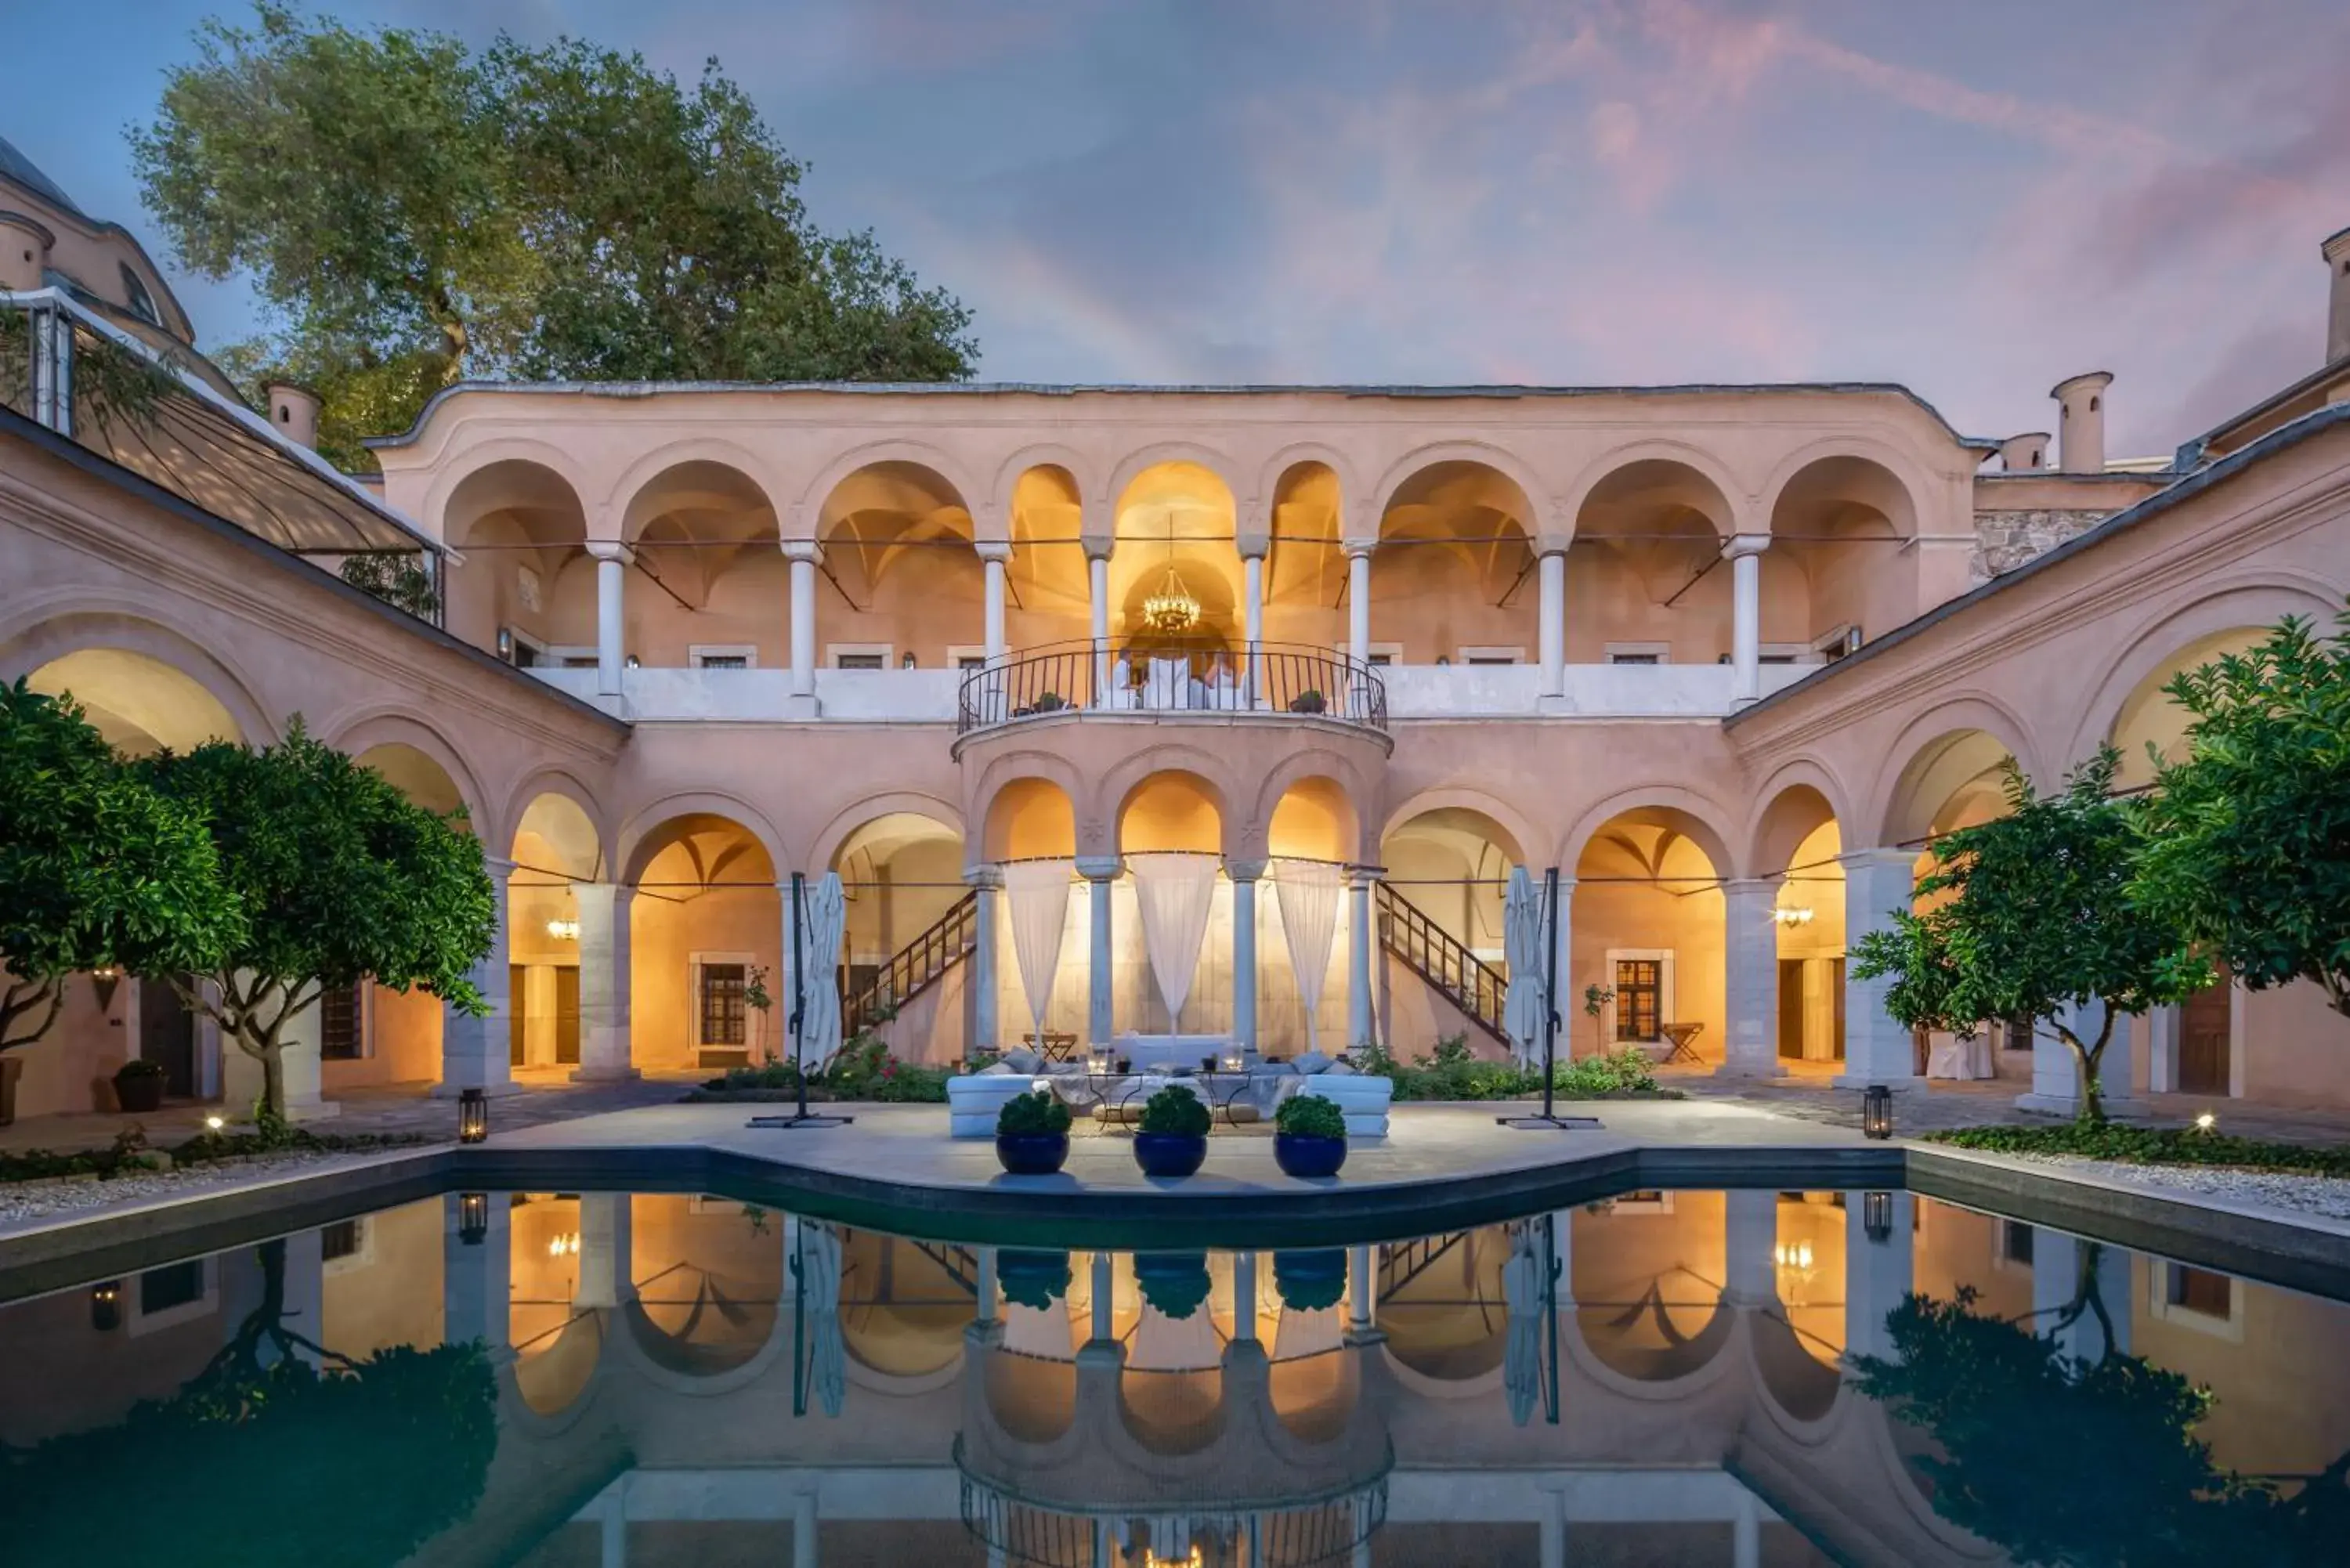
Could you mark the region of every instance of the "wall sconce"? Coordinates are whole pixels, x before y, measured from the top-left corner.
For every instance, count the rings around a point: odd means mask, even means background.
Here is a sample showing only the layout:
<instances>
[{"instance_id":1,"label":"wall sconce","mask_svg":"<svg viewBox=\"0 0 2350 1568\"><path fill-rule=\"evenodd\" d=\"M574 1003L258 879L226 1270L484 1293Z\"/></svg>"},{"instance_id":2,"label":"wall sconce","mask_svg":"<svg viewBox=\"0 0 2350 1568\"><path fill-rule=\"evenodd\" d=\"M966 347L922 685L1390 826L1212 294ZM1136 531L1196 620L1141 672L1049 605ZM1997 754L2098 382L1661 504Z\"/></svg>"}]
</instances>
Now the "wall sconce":
<instances>
[{"instance_id":1,"label":"wall sconce","mask_svg":"<svg viewBox=\"0 0 2350 1568\"><path fill-rule=\"evenodd\" d=\"M473 1191L460 1194L458 1207L458 1233L461 1243L467 1246L480 1246L485 1241L488 1234L490 1216L488 1193Z\"/></svg>"},{"instance_id":2,"label":"wall sconce","mask_svg":"<svg viewBox=\"0 0 2350 1568\"><path fill-rule=\"evenodd\" d=\"M461 1144L470 1145L483 1143L488 1136L487 1097L481 1088L466 1088L461 1092L459 1100L458 1136Z\"/></svg>"},{"instance_id":3,"label":"wall sconce","mask_svg":"<svg viewBox=\"0 0 2350 1568\"><path fill-rule=\"evenodd\" d=\"M1889 1241L1892 1231L1892 1208L1890 1191L1871 1189L1863 1195L1863 1220L1865 1234L1870 1243L1882 1244Z\"/></svg>"},{"instance_id":4,"label":"wall sconce","mask_svg":"<svg viewBox=\"0 0 2350 1568\"><path fill-rule=\"evenodd\" d=\"M122 975L120 966L105 965L89 971L94 995L101 1012L110 1012L113 999Z\"/></svg>"},{"instance_id":5,"label":"wall sconce","mask_svg":"<svg viewBox=\"0 0 2350 1568\"><path fill-rule=\"evenodd\" d=\"M1891 1137L1893 1126L1892 1092L1888 1086L1882 1085L1870 1085L1864 1090L1863 1129L1866 1137L1882 1140Z\"/></svg>"},{"instance_id":6,"label":"wall sconce","mask_svg":"<svg viewBox=\"0 0 2350 1568\"><path fill-rule=\"evenodd\" d=\"M577 1257L581 1249L581 1238L577 1232L564 1232L551 1238L548 1246L549 1257L558 1259L568 1256Z\"/></svg>"},{"instance_id":7,"label":"wall sconce","mask_svg":"<svg viewBox=\"0 0 2350 1568\"><path fill-rule=\"evenodd\" d=\"M515 638L510 627L499 627L496 636L496 654L501 660L512 663L515 652Z\"/></svg>"},{"instance_id":8,"label":"wall sconce","mask_svg":"<svg viewBox=\"0 0 2350 1568\"><path fill-rule=\"evenodd\" d=\"M577 941L580 932L580 923L575 919L549 919L546 926L546 934L555 940Z\"/></svg>"},{"instance_id":9,"label":"wall sconce","mask_svg":"<svg viewBox=\"0 0 2350 1568\"><path fill-rule=\"evenodd\" d=\"M1808 924L1814 919L1815 912L1813 908L1806 906L1778 907L1772 909L1772 918L1776 924L1788 927Z\"/></svg>"},{"instance_id":10,"label":"wall sconce","mask_svg":"<svg viewBox=\"0 0 2350 1568\"><path fill-rule=\"evenodd\" d=\"M121 1282L118 1280L108 1280L93 1286L90 1294L90 1320L93 1330L99 1333L111 1333L120 1327L122 1322L120 1302Z\"/></svg>"}]
</instances>

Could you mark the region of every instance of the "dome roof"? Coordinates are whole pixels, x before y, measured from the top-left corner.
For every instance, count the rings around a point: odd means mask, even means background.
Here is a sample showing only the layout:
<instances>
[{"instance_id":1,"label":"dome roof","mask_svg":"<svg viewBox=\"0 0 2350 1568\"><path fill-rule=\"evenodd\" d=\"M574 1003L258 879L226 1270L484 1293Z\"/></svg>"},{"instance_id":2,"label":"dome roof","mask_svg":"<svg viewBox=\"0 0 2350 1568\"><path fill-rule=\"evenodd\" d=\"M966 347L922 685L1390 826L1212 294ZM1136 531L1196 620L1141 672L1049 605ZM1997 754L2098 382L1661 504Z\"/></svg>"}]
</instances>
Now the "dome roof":
<instances>
[{"instance_id":1,"label":"dome roof","mask_svg":"<svg viewBox=\"0 0 2350 1568\"><path fill-rule=\"evenodd\" d=\"M0 176L29 190L45 200L69 213L79 214L81 211L58 185L5 138L0 138Z\"/></svg>"}]
</instances>

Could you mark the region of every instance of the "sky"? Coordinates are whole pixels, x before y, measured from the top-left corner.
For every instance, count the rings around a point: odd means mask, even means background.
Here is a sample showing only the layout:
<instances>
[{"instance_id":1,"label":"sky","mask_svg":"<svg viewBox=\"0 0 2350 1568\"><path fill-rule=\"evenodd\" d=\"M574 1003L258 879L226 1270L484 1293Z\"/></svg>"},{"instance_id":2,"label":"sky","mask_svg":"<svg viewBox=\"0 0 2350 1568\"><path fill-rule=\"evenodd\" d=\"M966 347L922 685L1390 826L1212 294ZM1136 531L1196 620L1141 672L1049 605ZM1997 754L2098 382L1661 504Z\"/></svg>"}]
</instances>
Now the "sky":
<instances>
[{"instance_id":1,"label":"sky","mask_svg":"<svg viewBox=\"0 0 2350 1568\"><path fill-rule=\"evenodd\" d=\"M689 77L714 55L810 171L802 193L820 225L863 229L974 307L983 379L1035 381L1644 384L1866 379L1907 384L1970 435L2050 429L2049 387L2077 371L2110 369L2109 452L2157 454L2315 367L2323 356L2326 280L2317 244L2350 222L2350 6L2340 0L356 0L314 7L353 25L440 28L469 40L585 36ZM150 235L122 132L152 114L164 68L191 56L190 30L222 0L0 0L7 37L48 41L0 65L0 130L88 210ZM151 243L209 347L251 333L256 306L240 284L187 277Z\"/></svg>"}]
</instances>

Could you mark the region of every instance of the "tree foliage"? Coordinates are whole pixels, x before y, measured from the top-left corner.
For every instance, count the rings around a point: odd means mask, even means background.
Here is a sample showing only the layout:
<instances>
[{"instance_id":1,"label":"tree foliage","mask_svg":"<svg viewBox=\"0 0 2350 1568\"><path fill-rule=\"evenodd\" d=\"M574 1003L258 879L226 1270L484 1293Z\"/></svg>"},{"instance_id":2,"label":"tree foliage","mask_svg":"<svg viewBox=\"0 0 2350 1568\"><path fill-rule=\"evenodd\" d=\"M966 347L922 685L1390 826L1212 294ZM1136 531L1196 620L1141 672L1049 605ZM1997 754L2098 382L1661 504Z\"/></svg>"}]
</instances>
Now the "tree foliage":
<instances>
[{"instance_id":1,"label":"tree foliage","mask_svg":"<svg viewBox=\"0 0 2350 1568\"><path fill-rule=\"evenodd\" d=\"M804 171L713 58L690 87L630 55L566 37L538 47L502 36L480 53L442 34L394 28L362 33L262 0L248 28L209 20L197 30L198 58L170 72L155 121L130 132L148 204L186 266L212 278L246 270L277 320L273 337L223 358L246 379L289 374L322 391L321 445L349 463L359 435L406 428L432 392L460 379L941 380L968 376L975 356L967 308L942 289L926 287L867 234L827 234L811 223L798 195Z\"/></svg>"},{"instance_id":2,"label":"tree foliage","mask_svg":"<svg viewBox=\"0 0 2350 1568\"><path fill-rule=\"evenodd\" d=\"M1932 1481L1936 1511L2025 1563L2064 1568L2231 1563L2273 1568L2334 1562L2350 1511L2345 1457L2315 1478L2249 1478L2218 1468L2195 1429L2212 1407L2211 1396L2182 1376L2113 1349L2109 1325L2105 1352L2094 1361L2066 1355L2057 1336L1976 1312L1974 1291L1962 1288L1953 1301L1911 1294L1887 1319L1894 1355L1856 1357L1860 1391L1932 1435L1940 1451L1916 1461ZM2095 1251L2085 1248L2084 1285L2057 1322L2107 1311L2095 1293Z\"/></svg>"},{"instance_id":3,"label":"tree foliage","mask_svg":"<svg viewBox=\"0 0 2350 1568\"><path fill-rule=\"evenodd\" d=\"M0 959L9 972L0 991L0 1050L28 1044L44 1035L57 1017L66 975L109 965L146 973L212 970L244 932L241 907L224 883L215 848L196 814L128 774L117 754L71 700L35 693L22 679L0 689Z\"/></svg>"},{"instance_id":4,"label":"tree foliage","mask_svg":"<svg viewBox=\"0 0 2350 1568\"><path fill-rule=\"evenodd\" d=\"M2007 815L1939 836L1930 845L1935 868L1917 885L1927 911L1892 910L1890 928L1865 934L1852 948L1852 973L1859 979L1891 977L1886 1006L1893 1018L1912 1027L1966 1029L1981 1020L2028 1015L2072 1049L2080 1070L2082 1119L2103 1119L2098 1071L2119 1017L2178 1001L2210 980L2209 966L2192 955L2176 926L2133 900L2131 883L2140 840L2134 803L2111 796L2118 753L2108 746L2067 777L2060 793L2041 798L2011 761L2006 774ZM2080 1009L2101 1002L2099 1026L2086 1036L2075 1030Z\"/></svg>"},{"instance_id":5,"label":"tree foliage","mask_svg":"<svg viewBox=\"0 0 2350 1568\"><path fill-rule=\"evenodd\" d=\"M140 1402L120 1424L62 1436L21 1451L0 1449L0 1481L11 1498L7 1560L21 1563L170 1563L186 1568L294 1563L312 1568L389 1568L473 1511L498 1442L495 1371L481 1344L390 1347L356 1361L325 1351L289 1321L285 1291L285 1241L258 1248L264 1298L208 1366L170 1398Z\"/></svg>"},{"instance_id":6,"label":"tree foliage","mask_svg":"<svg viewBox=\"0 0 2350 1568\"><path fill-rule=\"evenodd\" d=\"M2139 900L2223 961L2233 977L2253 991L2306 979L2324 988L2333 1010L2350 1016L2350 613L2344 614L2332 636L2320 639L2304 620L2288 618L2260 645L2178 675L2165 690L2190 716L2184 760L2162 763L2144 818L2146 839L2134 891Z\"/></svg>"},{"instance_id":7,"label":"tree foliage","mask_svg":"<svg viewBox=\"0 0 2350 1568\"><path fill-rule=\"evenodd\" d=\"M265 1104L271 1114L284 1110L281 1052L285 1029L328 987L348 987L365 978L400 992L418 987L469 1012L485 1007L467 974L493 943L495 905L480 844L451 820L413 804L384 777L311 737L297 718L282 743L262 749L215 742L183 754L165 753L132 764L136 774L203 823L217 850L223 876L244 911L242 930L188 1002L209 1012L264 1069Z\"/></svg>"}]
</instances>

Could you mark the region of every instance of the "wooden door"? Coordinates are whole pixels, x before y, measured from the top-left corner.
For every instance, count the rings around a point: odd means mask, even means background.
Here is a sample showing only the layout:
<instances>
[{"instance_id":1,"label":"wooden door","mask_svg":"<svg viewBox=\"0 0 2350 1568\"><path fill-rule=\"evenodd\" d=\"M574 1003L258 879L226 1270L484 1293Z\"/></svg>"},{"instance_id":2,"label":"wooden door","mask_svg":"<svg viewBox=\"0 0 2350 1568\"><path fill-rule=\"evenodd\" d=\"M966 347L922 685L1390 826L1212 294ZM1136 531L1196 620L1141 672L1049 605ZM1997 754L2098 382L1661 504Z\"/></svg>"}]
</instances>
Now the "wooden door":
<instances>
[{"instance_id":1,"label":"wooden door","mask_svg":"<svg viewBox=\"0 0 2350 1568\"><path fill-rule=\"evenodd\" d=\"M1801 1059L1804 1055L1804 961L1799 959L1779 959L1778 965L1777 1029L1778 1033L1777 1053L1782 1058Z\"/></svg>"},{"instance_id":2,"label":"wooden door","mask_svg":"<svg viewBox=\"0 0 2350 1568\"><path fill-rule=\"evenodd\" d=\"M2230 983L2224 974L2218 982L2190 996L2178 1009L2178 1090L2182 1093L2223 1096L2230 1092L2230 1043L2231 1012Z\"/></svg>"},{"instance_id":3,"label":"wooden door","mask_svg":"<svg viewBox=\"0 0 2350 1568\"><path fill-rule=\"evenodd\" d=\"M577 1064L580 1060L580 1033L579 968L566 965L554 970L556 987L556 1048L557 1064Z\"/></svg>"},{"instance_id":4,"label":"wooden door","mask_svg":"<svg viewBox=\"0 0 2350 1568\"><path fill-rule=\"evenodd\" d=\"M1842 1061L1846 1059L1846 960L1841 956L1828 961L1830 993L1833 1017L1831 1052L1832 1060Z\"/></svg>"},{"instance_id":5,"label":"wooden door","mask_svg":"<svg viewBox=\"0 0 2350 1568\"><path fill-rule=\"evenodd\" d=\"M511 964L509 970L508 1002L509 1006L509 1058L511 1067L525 1065L525 1051L527 999L526 971L524 965Z\"/></svg>"}]
</instances>

